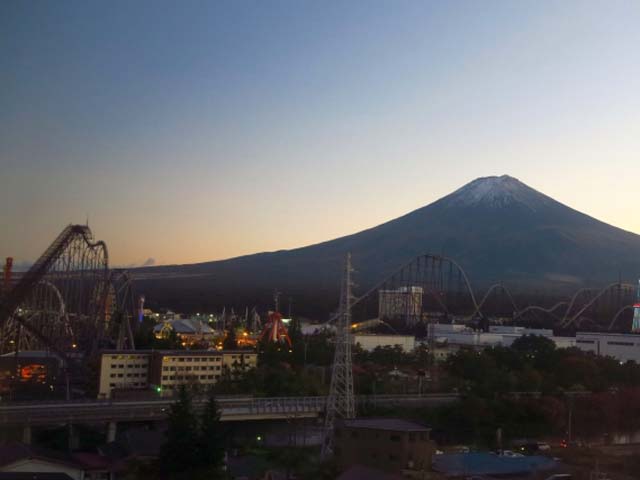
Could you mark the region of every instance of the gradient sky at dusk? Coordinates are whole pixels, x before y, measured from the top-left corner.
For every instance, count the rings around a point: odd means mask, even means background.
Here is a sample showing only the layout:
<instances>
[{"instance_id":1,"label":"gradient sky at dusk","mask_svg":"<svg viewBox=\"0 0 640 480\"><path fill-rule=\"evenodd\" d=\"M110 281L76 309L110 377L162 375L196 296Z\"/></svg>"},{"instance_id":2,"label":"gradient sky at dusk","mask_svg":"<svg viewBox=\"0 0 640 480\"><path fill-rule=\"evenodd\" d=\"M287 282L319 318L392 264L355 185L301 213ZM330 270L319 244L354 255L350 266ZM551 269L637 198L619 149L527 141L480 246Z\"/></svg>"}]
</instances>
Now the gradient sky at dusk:
<instances>
[{"instance_id":1,"label":"gradient sky at dusk","mask_svg":"<svg viewBox=\"0 0 640 480\"><path fill-rule=\"evenodd\" d=\"M566 204L616 226L640 233L640 2L594 1L236 1L4 1L0 3L0 255L28 261L37 257L67 223L89 223L96 236L107 242L113 264L139 264L152 257L158 263L185 263L306 245L362 230L432 202L478 176L507 173Z\"/></svg>"}]
</instances>

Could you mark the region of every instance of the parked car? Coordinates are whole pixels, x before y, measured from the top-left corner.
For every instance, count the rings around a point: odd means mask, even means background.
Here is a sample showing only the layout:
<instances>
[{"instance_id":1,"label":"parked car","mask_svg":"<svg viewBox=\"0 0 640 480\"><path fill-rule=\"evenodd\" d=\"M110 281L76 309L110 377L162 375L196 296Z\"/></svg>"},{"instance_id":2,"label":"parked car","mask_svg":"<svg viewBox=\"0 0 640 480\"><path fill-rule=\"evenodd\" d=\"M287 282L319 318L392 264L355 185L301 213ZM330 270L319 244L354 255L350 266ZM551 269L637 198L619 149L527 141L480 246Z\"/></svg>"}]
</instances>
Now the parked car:
<instances>
[{"instance_id":1,"label":"parked car","mask_svg":"<svg viewBox=\"0 0 640 480\"><path fill-rule=\"evenodd\" d=\"M500 455L504 456L505 457L523 457L524 455L520 453L515 452L511 450L503 450Z\"/></svg>"}]
</instances>

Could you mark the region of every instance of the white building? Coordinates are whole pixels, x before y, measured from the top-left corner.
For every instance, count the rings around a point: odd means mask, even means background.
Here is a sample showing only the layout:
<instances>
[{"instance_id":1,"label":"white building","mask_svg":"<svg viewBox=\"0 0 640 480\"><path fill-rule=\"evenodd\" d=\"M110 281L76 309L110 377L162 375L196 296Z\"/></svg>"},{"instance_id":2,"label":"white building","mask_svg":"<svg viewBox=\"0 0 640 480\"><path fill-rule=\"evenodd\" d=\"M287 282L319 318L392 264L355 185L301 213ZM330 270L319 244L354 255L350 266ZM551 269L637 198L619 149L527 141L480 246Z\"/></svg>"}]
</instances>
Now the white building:
<instances>
[{"instance_id":1,"label":"white building","mask_svg":"<svg viewBox=\"0 0 640 480\"><path fill-rule=\"evenodd\" d=\"M404 352L411 352L415 347L415 337L410 335L389 335L385 334L381 335L377 334L354 334L352 337L354 344L359 344L365 351L372 351L377 347L400 346Z\"/></svg>"},{"instance_id":2,"label":"white building","mask_svg":"<svg viewBox=\"0 0 640 480\"><path fill-rule=\"evenodd\" d=\"M462 348L468 348L481 349L500 346L509 347L519 338L525 335L536 335L548 338L554 342L557 348L566 348L575 346L576 339L572 337L562 337L554 336L552 330L544 329L529 329L524 327L510 326L491 326L488 332L479 332L460 324L430 324L428 328L432 331L435 343L435 357L442 360Z\"/></svg>"},{"instance_id":3,"label":"white building","mask_svg":"<svg viewBox=\"0 0 640 480\"><path fill-rule=\"evenodd\" d=\"M525 335L536 335L545 337L553 341L557 348L569 348L573 347L602 356L609 356L621 362L632 361L640 363L640 334L622 334L590 332L577 332L575 337L569 337L555 336L551 329L532 329L514 326L490 326L489 332L481 332L475 331L461 324L429 324L429 330L433 332L436 358L443 359L462 348L472 348L480 350L489 347L503 346L507 347L512 345L515 340Z\"/></svg>"},{"instance_id":4,"label":"white building","mask_svg":"<svg viewBox=\"0 0 640 480\"><path fill-rule=\"evenodd\" d=\"M598 355L612 357L622 362L633 361L640 363L640 335L636 334L620 334L589 332L576 332L576 346L582 350L592 352Z\"/></svg>"}]
</instances>

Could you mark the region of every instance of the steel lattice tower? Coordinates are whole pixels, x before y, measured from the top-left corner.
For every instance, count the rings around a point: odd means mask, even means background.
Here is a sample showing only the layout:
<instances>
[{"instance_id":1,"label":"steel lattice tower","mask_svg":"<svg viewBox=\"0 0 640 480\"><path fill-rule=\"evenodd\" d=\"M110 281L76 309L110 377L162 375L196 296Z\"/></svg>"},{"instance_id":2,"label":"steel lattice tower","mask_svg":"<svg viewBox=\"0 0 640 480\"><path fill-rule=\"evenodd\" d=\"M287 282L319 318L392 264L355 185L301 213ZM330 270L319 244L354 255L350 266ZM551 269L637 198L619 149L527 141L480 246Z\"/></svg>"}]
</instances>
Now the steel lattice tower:
<instances>
[{"instance_id":1,"label":"steel lattice tower","mask_svg":"<svg viewBox=\"0 0 640 480\"><path fill-rule=\"evenodd\" d=\"M322 450L322 457L326 457L333 453L333 435L336 418L349 419L355 418L355 406L352 361L351 308L352 302L351 255L349 252L346 258L341 288L339 314L336 326L336 342L329 395L327 401Z\"/></svg>"}]
</instances>

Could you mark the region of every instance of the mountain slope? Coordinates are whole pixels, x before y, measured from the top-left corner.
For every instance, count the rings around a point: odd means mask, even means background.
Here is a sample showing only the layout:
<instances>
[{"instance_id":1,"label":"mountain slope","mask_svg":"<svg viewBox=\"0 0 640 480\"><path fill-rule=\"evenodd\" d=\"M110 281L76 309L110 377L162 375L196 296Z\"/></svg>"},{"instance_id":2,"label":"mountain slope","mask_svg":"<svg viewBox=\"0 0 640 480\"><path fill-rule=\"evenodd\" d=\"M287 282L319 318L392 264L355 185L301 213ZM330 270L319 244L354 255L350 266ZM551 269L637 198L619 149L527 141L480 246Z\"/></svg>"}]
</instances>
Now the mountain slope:
<instances>
[{"instance_id":1,"label":"mountain slope","mask_svg":"<svg viewBox=\"0 0 640 480\"><path fill-rule=\"evenodd\" d=\"M292 250L257 254L220 261L189 265L160 267L135 271L146 290L179 300L178 295L198 296L203 302L217 293L221 296L240 295L244 292L270 292L277 288L290 294L307 299L333 296L339 281L340 268L345 252L352 251L357 281L362 289L371 285L414 257L427 252L444 254L458 260L476 286L499 281L519 285L523 288L545 284L574 289L583 284L594 285L615 281L620 277L633 280L640 272L640 236L611 226L572 209L533 189L514 178L506 176L479 178L435 202L382 225L351 235L318 244Z\"/></svg>"}]
</instances>

